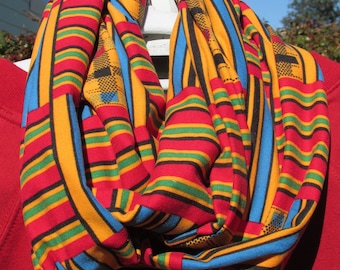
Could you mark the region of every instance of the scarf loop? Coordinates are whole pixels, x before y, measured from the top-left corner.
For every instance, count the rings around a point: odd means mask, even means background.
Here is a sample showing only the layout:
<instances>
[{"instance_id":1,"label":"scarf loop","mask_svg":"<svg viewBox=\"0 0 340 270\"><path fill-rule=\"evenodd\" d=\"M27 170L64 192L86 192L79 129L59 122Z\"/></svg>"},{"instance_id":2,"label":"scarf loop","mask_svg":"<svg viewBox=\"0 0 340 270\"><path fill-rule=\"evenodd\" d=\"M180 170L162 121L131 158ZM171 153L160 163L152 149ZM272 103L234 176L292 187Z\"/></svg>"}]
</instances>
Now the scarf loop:
<instances>
[{"instance_id":1,"label":"scarf loop","mask_svg":"<svg viewBox=\"0 0 340 270\"><path fill-rule=\"evenodd\" d=\"M325 177L328 157L329 131L326 99L319 67L308 52L283 43L270 27L264 26L244 2L236 0L177 0L178 15L170 41L169 90L163 91L141 30L146 8L146 0L55 0L48 3L42 17L28 75L23 116L23 137L20 154L22 168L20 177L25 225L32 242L32 259L36 269L114 269L137 266L165 269L208 269L232 266L239 268L281 268L296 244L318 203Z\"/></svg>"}]
</instances>

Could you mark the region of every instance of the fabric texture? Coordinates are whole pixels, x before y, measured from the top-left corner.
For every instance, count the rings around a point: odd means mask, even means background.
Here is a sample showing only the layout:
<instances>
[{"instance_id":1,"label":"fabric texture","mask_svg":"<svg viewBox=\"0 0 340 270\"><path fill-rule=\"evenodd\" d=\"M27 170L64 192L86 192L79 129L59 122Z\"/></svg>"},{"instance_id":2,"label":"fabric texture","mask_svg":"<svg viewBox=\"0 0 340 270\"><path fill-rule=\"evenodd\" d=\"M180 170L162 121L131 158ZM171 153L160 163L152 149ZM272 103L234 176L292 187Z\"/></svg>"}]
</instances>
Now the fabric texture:
<instances>
[{"instance_id":1,"label":"fabric texture","mask_svg":"<svg viewBox=\"0 0 340 270\"><path fill-rule=\"evenodd\" d=\"M328 172L321 199L313 216L302 238L293 253L286 268L289 269L313 269L317 270L326 268L331 270L335 270L339 268L340 260L339 256L335 256L335 254L340 254L340 244L337 235L340 224L339 219L340 213L339 200L338 200L340 188L340 163L339 159L340 153L340 142L338 139L340 132L340 126L338 123L340 116L339 106L340 102L340 64L316 53L311 52L320 66L324 75L324 84L326 91L328 101L331 136L331 142Z\"/></svg>"},{"instance_id":2,"label":"fabric texture","mask_svg":"<svg viewBox=\"0 0 340 270\"><path fill-rule=\"evenodd\" d=\"M22 213L19 178L20 172L19 151L21 136L21 115L23 100L23 94L25 86L26 73L15 66L11 62L6 59L0 59L0 147L1 151L0 158L0 204L1 208L0 213L0 269L8 269L29 270L34 268L31 261L30 242L25 230Z\"/></svg>"},{"instance_id":3,"label":"fabric texture","mask_svg":"<svg viewBox=\"0 0 340 270\"><path fill-rule=\"evenodd\" d=\"M53 269L114 269L136 265L167 269L199 269L233 267L242 268L281 268L301 236L316 207L323 187L328 162L329 126L326 97L323 87L321 72L313 57L304 50L284 44L269 27L265 28L243 1L200 1L196 0L178 1L178 17L171 37L169 87L166 93L161 87L140 30L146 10L146 1L57 0L47 4L34 50L26 88L23 118L24 137L21 147L21 183L24 220L31 239L33 259L36 268Z\"/></svg>"}]
</instances>

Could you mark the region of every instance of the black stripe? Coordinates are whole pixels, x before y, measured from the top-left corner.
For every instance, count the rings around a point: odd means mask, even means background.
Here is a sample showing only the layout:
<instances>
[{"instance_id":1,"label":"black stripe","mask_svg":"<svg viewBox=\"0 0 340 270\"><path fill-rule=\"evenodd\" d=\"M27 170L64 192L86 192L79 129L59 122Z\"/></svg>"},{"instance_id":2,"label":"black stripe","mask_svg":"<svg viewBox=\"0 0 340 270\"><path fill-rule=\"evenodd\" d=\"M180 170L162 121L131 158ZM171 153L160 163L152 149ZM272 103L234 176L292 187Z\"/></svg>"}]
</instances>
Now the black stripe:
<instances>
[{"instance_id":1,"label":"black stripe","mask_svg":"<svg viewBox=\"0 0 340 270\"><path fill-rule=\"evenodd\" d=\"M24 207L37 199L47 192L52 190L58 187L59 186L63 185L63 181L61 180L57 181L59 182L54 183L51 185L43 189L41 189L36 193L32 196L30 197L22 203L23 207Z\"/></svg>"},{"instance_id":2,"label":"black stripe","mask_svg":"<svg viewBox=\"0 0 340 270\"><path fill-rule=\"evenodd\" d=\"M209 183L206 182L209 181L208 177L204 177L206 176L204 175L209 173L207 172L204 173L205 167L202 168L200 165L192 161L176 161L170 160L172 161L165 161L157 162L157 166L165 165L169 164L171 165L175 164L180 165L187 165L191 166L195 168L195 170L199 176L199 177L202 181L202 183L207 184L209 187ZM180 170L179 167L178 169Z\"/></svg>"},{"instance_id":3,"label":"black stripe","mask_svg":"<svg viewBox=\"0 0 340 270\"><path fill-rule=\"evenodd\" d=\"M278 192L280 192L292 198L295 198L296 194L293 193L286 189L282 188L278 188L277 191Z\"/></svg>"},{"instance_id":4,"label":"black stripe","mask_svg":"<svg viewBox=\"0 0 340 270\"><path fill-rule=\"evenodd\" d=\"M300 137L304 139L311 139L314 135L315 137L316 131L321 131L319 132L323 131L327 133L329 133L329 130L328 129L323 127L315 128L313 133L311 135L307 135L301 134L298 128L294 126L290 125L291 126L286 126L284 129L285 131L289 129L291 129L295 131L298 135Z\"/></svg>"},{"instance_id":5,"label":"black stripe","mask_svg":"<svg viewBox=\"0 0 340 270\"><path fill-rule=\"evenodd\" d=\"M145 194L142 196L152 198L152 195L157 194L157 195L161 195L177 200L186 204L189 205L196 207L202 210L203 211L213 215L215 214L213 209L212 209L201 204L194 200L191 200L187 198L171 192L164 190L156 190L149 194Z\"/></svg>"},{"instance_id":6,"label":"black stripe","mask_svg":"<svg viewBox=\"0 0 340 270\"><path fill-rule=\"evenodd\" d=\"M194 59L192 60L194 61L197 73L203 93L205 97L205 101L206 101L208 106L209 106L211 102L209 97L208 90L204 76L202 58L200 54L199 45L198 43L195 35L189 35L191 47L192 49ZM188 30L191 34L195 32L194 28L195 22L192 16L190 16L190 13L187 13L188 26Z\"/></svg>"},{"instance_id":7,"label":"black stripe","mask_svg":"<svg viewBox=\"0 0 340 270\"><path fill-rule=\"evenodd\" d=\"M298 64L298 62L296 58L296 57L284 54L276 54L275 57L277 63L282 62L292 64Z\"/></svg>"},{"instance_id":8,"label":"black stripe","mask_svg":"<svg viewBox=\"0 0 340 270\"><path fill-rule=\"evenodd\" d=\"M78 220L77 216L74 216L64 221L63 222L58 224L54 224L54 226L50 229L41 234L35 238L31 241L32 246L33 246L38 243L42 241L43 238L49 236L47 235L55 234L55 232L64 227L65 227L70 224Z\"/></svg>"},{"instance_id":9,"label":"black stripe","mask_svg":"<svg viewBox=\"0 0 340 270\"><path fill-rule=\"evenodd\" d=\"M29 165L41 156L46 152L49 150L53 149L51 145L49 145L39 151L24 163L23 164L21 167L21 172Z\"/></svg>"},{"instance_id":10,"label":"black stripe","mask_svg":"<svg viewBox=\"0 0 340 270\"><path fill-rule=\"evenodd\" d=\"M172 111L172 112L167 115L166 119L166 123L169 122L172 116L177 113L191 111L195 112L196 111L203 112L209 115L210 117L210 115L207 109L198 107L191 106L187 106L189 107L186 107L182 109L176 109Z\"/></svg>"},{"instance_id":11,"label":"black stripe","mask_svg":"<svg viewBox=\"0 0 340 270\"><path fill-rule=\"evenodd\" d=\"M42 117L44 118L41 118L32 123L30 123L30 124L26 126L26 130L30 130L29 129L38 125L43 122L47 119L49 119L49 115L45 115L45 116Z\"/></svg>"},{"instance_id":12,"label":"black stripe","mask_svg":"<svg viewBox=\"0 0 340 270\"><path fill-rule=\"evenodd\" d=\"M160 139L160 141L168 140L173 141L205 141L213 144L220 152L221 148L220 146L216 141L206 137L196 137L190 136L174 138L170 137L168 138L163 132L163 134Z\"/></svg>"},{"instance_id":13,"label":"black stripe","mask_svg":"<svg viewBox=\"0 0 340 270\"><path fill-rule=\"evenodd\" d=\"M313 183L307 182L305 182L301 185L304 186L312 187L320 191L321 193L322 189L319 185Z\"/></svg>"},{"instance_id":14,"label":"black stripe","mask_svg":"<svg viewBox=\"0 0 340 270\"><path fill-rule=\"evenodd\" d=\"M296 100L292 98L285 98L281 100L282 105L283 104L287 102L291 103L295 103L297 105L301 108L305 110L310 110L314 108L315 106L320 105L328 106L326 101L318 100L314 102L313 102L311 106L304 106L303 104Z\"/></svg>"}]
</instances>

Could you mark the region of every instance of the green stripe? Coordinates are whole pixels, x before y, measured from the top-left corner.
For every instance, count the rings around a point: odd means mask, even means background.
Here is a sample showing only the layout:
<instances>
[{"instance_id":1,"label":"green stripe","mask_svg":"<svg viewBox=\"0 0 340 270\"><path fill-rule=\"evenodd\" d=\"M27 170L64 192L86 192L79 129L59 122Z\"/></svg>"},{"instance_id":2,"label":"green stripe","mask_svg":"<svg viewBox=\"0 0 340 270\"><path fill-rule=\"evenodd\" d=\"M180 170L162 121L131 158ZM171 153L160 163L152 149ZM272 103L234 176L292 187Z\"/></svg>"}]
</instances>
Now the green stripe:
<instances>
[{"instance_id":1,"label":"green stripe","mask_svg":"<svg viewBox=\"0 0 340 270\"><path fill-rule=\"evenodd\" d=\"M267 79L264 81L268 81L271 80L271 74L270 73L262 72L262 75L263 79Z\"/></svg>"},{"instance_id":2,"label":"green stripe","mask_svg":"<svg viewBox=\"0 0 340 270\"><path fill-rule=\"evenodd\" d=\"M43 211L47 211L48 207L52 204L66 197L68 197L63 189L49 197L45 198L39 198L39 204L24 212L25 221L32 217Z\"/></svg>"},{"instance_id":3,"label":"green stripe","mask_svg":"<svg viewBox=\"0 0 340 270\"><path fill-rule=\"evenodd\" d=\"M318 117L314 118L312 122L310 124L306 124L302 122L298 116L292 115L290 116L285 116L283 119L284 124L286 125L290 125L290 123L295 123L296 125L291 124L292 126L296 126L297 125L299 130L310 133L316 128L319 126L328 126L329 124L329 120L322 117Z\"/></svg>"},{"instance_id":4,"label":"green stripe","mask_svg":"<svg viewBox=\"0 0 340 270\"><path fill-rule=\"evenodd\" d=\"M92 178L109 177L114 177L119 175L118 169L112 169L105 167L105 169L93 171L91 171L91 174Z\"/></svg>"},{"instance_id":5,"label":"green stripe","mask_svg":"<svg viewBox=\"0 0 340 270\"><path fill-rule=\"evenodd\" d=\"M167 136L165 135L182 135L181 137L185 137L186 138L188 137L187 133L191 133L192 133L193 136L198 137L196 136L202 134L201 138L202 137L204 137L204 134L209 135L210 135L215 138L216 138L216 134L214 130L212 128L204 127L168 127L163 131L162 136L163 138ZM183 135L183 133L186 133L184 136Z\"/></svg>"},{"instance_id":6,"label":"green stripe","mask_svg":"<svg viewBox=\"0 0 340 270\"><path fill-rule=\"evenodd\" d=\"M301 185L297 183L292 179L284 176L281 176L279 182L281 184L286 184L291 189L293 189L297 191L300 189Z\"/></svg>"},{"instance_id":7,"label":"green stripe","mask_svg":"<svg viewBox=\"0 0 340 270\"><path fill-rule=\"evenodd\" d=\"M314 155L318 152L322 152L326 157L328 154L328 148L321 144L316 145L316 146L310 154L304 154L296 147L288 142L287 143L285 147L285 154L288 155L290 154L286 152L291 152L295 154L299 159L300 160L306 162L310 162L310 161Z\"/></svg>"},{"instance_id":8,"label":"green stripe","mask_svg":"<svg viewBox=\"0 0 340 270\"><path fill-rule=\"evenodd\" d=\"M46 123L37 129L34 130L26 133L25 137L25 141L31 140L33 138L43 133L50 128L50 122L46 122Z\"/></svg>"},{"instance_id":9,"label":"green stripe","mask_svg":"<svg viewBox=\"0 0 340 270\"><path fill-rule=\"evenodd\" d=\"M257 33L255 26L251 25L248 25L248 27L246 27L245 32L246 37L247 36L251 36L251 32L256 31Z\"/></svg>"},{"instance_id":10,"label":"green stripe","mask_svg":"<svg viewBox=\"0 0 340 270\"><path fill-rule=\"evenodd\" d=\"M59 39L65 37L73 37L74 35L78 35L82 36L82 37L87 39L92 43L94 43L96 39L95 35L91 32L89 33L88 31L82 30L83 29L79 27L76 29L71 29L65 30L63 29L58 31L57 35L57 39Z\"/></svg>"},{"instance_id":11,"label":"green stripe","mask_svg":"<svg viewBox=\"0 0 340 270\"><path fill-rule=\"evenodd\" d=\"M247 59L251 59L252 61L253 62L254 62L258 65L260 66L260 60L252 54L248 52L246 52L246 55Z\"/></svg>"},{"instance_id":12,"label":"green stripe","mask_svg":"<svg viewBox=\"0 0 340 270\"><path fill-rule=\"evenodd\" d=\"M122 159L121 157L117 158L117 162L119 170L121 170L131 165L131 164L135 164L136 163L140 161L138 160L140 160L138 155L136 154L138 153L134 153L131 157L130 155L126 158Z\"/></svg>"},{"instance_id":13,"label":"green stripe","mask_svg":"<svg viewBox=\"0 0 340 270\"><path fill-rule=\"evenodd\" d=\"M65 59L67 60L67 58L75 57L82 60L83 62L88 63L88 57L82 53L78 51L65 51L67 52L57 53L59 54L55 57L55 61L59 61Z\"/></svg>"},{"instance_id":14,"label":"green stripe","mask_svg":"<svg viewBox=\"0 0 340 270\"><path fill-rule=\"evenodd\" d=\"M122 193L121 191L121 200L119 201L120 205L120 209L124 211L129 211L129 209L127 209L127 204L132 195L131 196L131 192L124 192L124 189Z\"/></svg>"},{"instance_id":15,"label":"green stripe","mask_svg":"<svg viewBox=\"0 0 340 270\"><path fill-rule=\"evenodd\" d=\"M231 202L235 202L241 209L245 209L247 204L246 205L246 200L242 199L243 198L239 195L235 193L232 193Z\"/></svg>"},{"instance_id":16,"label":"green stripe","mask_svg":"<svg viewBox=\"0 0 340 270\"><path fill-rule=\"evenodd\" d=\"M167 117L175 111L180 110L181 110L188 105L190 105L193 107L197 107L197 105L201 105L206 108L207 106L206 101L199 98L193 97L191 97L186 100L179 103L177 103L172 106L171 106L168 108L166 113Z\"/></svg>"},{"instance_id":17,"label":"green stripe","mask_svg":"<svg viewBox=\"0 0 340 270\"><path fill-rule=\"evenodd\" d=\"M97 10L93 9L89 8L91 9L84 9L78 10L70 9L72 10L66 9L68 10L63 10L60 15L60 18L62 18L66 16L77 16L88 15L88 17L92 17L93 18L97 21L100 19L101 13Z\"/></svg>"},{"instance_id":18,"label":"green stripe","mask_svg":"<svg viewBox=\"0 0 340 270\"><path fill-rule=\"evenodd\" d=\"M158 265L163 267L164 269L168 268L168 263L166 263L166 254L169 254L164 252L157 255L157 263Z\"/></svg>"},{"instance_id":19,"label":"green stripe","mask_svg":"<svg viewBox=\"0 0 340 270\"><path fill-rule=\"evenodd\" d=\"M226 92L228 91L215 91L213 95L215 99L216 100L218 101L220 99L228 99L226 100L230 101L230 98L228 93Z\"/></svg>"},{"instance_id":20,"label":"green stripe","mask_svg":"<svg viewBox=\"0 0 340 270\"><path fill-rule=\"evenodd\" d=\"M98 135L98 136L87 138L85 140L85 144L87 145L89 144L104 143L110 142L109 138L105 135Z\"/></svg>"},{"instance_id":21,"label":"green stripe","mask_svg":"<svg viewBox=\"0 0 340 270\"><path fill-rule=\"evenodd\" d=\"M310 178L315 180L319 182L321 186L324 184L324 177L323 177L320 175L310 171L306 174L305 178Z\"/></svg>"},{"instance_id":22,"label":"green stripe","mask_svg":"<svg viewBox=\"0 0 340 270\"><path fill-rule=\"evenodd\" d=\"M228 185L216 184L212 184L211 187L212 191L219 191L219 193L221 192L226 193L230 195L231 195L232 191L232 186Z\"/></svg>"},{"instance_id":23,"label":"green stripe","mask_svg":"<svg viewBox=\"0 0 340 270\"><path fill-rule=\"evenodd\" d=\"M83 83L82 79L78 79L78 76L73 76L66 74L68 75L63 75L59 78L58 79L54 79L54 85L56 85L60 84L64 82L69 84L70 82L74 82L78 87L78 89L81 89L83 85Z\"/></svg>"},{"instance_id":24,"label":"green stripe","mask_svg":"<svg viewBox=\"0 0 340 270\"><path fill-rule=\"evenodd\" d=\"M315 91L313 95L309 96L306 96L302 93L294 89L285 89L280 92L281 94L282 99L288 98L290 97L286 97L287 95L296 97L296 99L302 103L310 103L318 101L326 101L326 96L324 91Z\"/></svg>"},{"instance_id":25,"label":"green stripe","mask_svg":"<svg viewBox=\"0 0 340 270\"><path fill-rule=\"evenodd\" d=\"M233 165L236 164L240 166L245 169L246 169L246 164L245 159L244 157L234 156L232 152L232 163Z\"/></svg>"},{"instance_id":26,"label":"green stripe","mask_svg":"<svg viewBox=\"0 0 340 270\"><path fill-rule=\"evenodd\" d=\"M46 168L48 164L49 164L55 161L54 158L53 154L51 154L47 156L42 160L38 163L33 166L29 169L23 174L22 173L21 179L21 183L25 182L25 181L30 175L34 174L39 171L43 168Z\"/></svg>"},{"instance_id":27,"label":"green stripe","mask_svg":"<svg viewBox=\"0 0 340 270\"><path fill-rule=\"evenodd\" d=\"M154 155L152 150L151 148L147 148L147 149L140 150L139 148L139 152L142 157L154 156L152 155Z\"/></svg>"},{"instance_id":28,"label":"green stripe","mask_svg":"<svg viewBox=\"0 0 340 270\"><path fill-rule=\"evenodd\" d=\"M198 189L192 188L194 187L189 184L185 184L181 182L173 180L162 179L157 181L146 188L145 192L151 192L157 188L162 188L162 190L169 190L170 187L175 189L176 190L180 190L187 194L189 194L193 196L202 200L208 204L212 204L212 200L210 196L204 191Z\"/></svg>"},{"instance_id":29,"label":"green stripe","mask_svg":"<svg viewBox=\"0 0 340 270\"><path fill-rule=\"evenodd\" d=\"M202 164L206 164L209 163L209 160L202 154L187 152L183 153L183 152L176 151L178 152L168 152L162 151L164 152L159 153L158 159L178 158L180 159L184 158L185 159L194 159L201 162Z\"/></svg>"},{"instance_id":30,"label":"green stripe","mask_svg":"<svg viewBox=\"0 0 340 270\"><path fill-rule=\"evenodd\" d=\"M144 50L146 50L145 41L135 37L134 35L130 33L129 35L125 36L122 40L124 44L126 44L130 42L134 44L135 45L136 43L141 46Z\"/></svg>"},{"instance_id":31,"label":"green stripe","mask_svg":"<svg viewBox=\"0 0 340 270\"><path fill-rule=\"evenodd\" d=\"M154 66L151 65L149 61L148 63L148 61L144 59L139 59L141 60L136 60L131 63L131 66L134 68L138 68L145 67L149 68L154 71L155 71Z\"/></svg>"},{"instance_id":32,"label":"green stripe","mask_svg":"<svg viewBox=\"0 0 340 270\"><path fill-rule=\"evenodd\" d=\"M132 132L130 127L128 123L120 124L114 123L114 120L107 129L108 134L112 134L117 131L120 131L120 134L123 134L125 130L126 131L129 133L131 133Z\"/></svg>"},{"instance_id":33,"label":"green stripe","mask_svg":"<svg viewBox=\"0 0 340 270\"><path fill-rule=\"evenodd\" d=\"M40 242L39 240L39 243L43 243L41 245L35 252L38 258L40 258L46 253L48 248L54 249L52 248L55 247L59 245L63 246L63 242L65 242L69 239L77 235L82 233L84 230L83 226L80 224L61 234L59 234L55 237L51 239L47 242L43 241L43 238Z\"/></svg>"}]
</instances>

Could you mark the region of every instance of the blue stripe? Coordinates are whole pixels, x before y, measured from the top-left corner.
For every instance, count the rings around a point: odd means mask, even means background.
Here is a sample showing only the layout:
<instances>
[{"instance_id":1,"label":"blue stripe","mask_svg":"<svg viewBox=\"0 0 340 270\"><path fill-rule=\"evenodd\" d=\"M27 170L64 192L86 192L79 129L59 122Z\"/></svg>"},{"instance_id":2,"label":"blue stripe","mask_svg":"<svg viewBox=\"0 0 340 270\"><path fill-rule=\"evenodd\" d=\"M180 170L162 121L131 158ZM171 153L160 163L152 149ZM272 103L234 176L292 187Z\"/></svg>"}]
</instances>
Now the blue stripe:
<instances>
[{"instance_id":1,"label":"blue stripe","mask_svg":"<svg viewBox=\"0 0 340 270\"><path fill-rule=\"evenodd\" d=\"M133 113L132 94L132 90L130 80L131 76L130 75L130 66L128 57L123 44L117 32L115 30L114 35L114 43L116 47L117 52L119 56L119 60L123 79L124 88L126 101L130 118L131 123L135 122L134 121Z\"/></svg>"},{"instance_id":2,"label":"blue stripe","mask_svg":"<svg viewBox=\"0 0 340 270\"><path fill-rule=\"evenodd\" d=\"M125 8L116 0L110 0L111 4L125 16L129 22L133 22L136 23L136 22L131 16Z\"/></svg>"},{"instance_id":3,"label":"blue stripe","mask_svg":"<svg viewBox=\"0 0 340 270\"><path fill-rule=\"evenodd\" d=\"M286 222L285 221L284 229L290 228L293 227L293 223L292 225L293 220L299 212L300 210L301 204L301 200L295 200L292 205L289 211Z\"/></svg>"},{"instance_id":4,"label":"blue stripe","mask_svg":"<svg viewBox=\"0 0 340 270\"><path fill-rule=\"evenodd\" d=\"M235 26L230 16L231 16L229 10L228 12L227 6L224 0L215 0L214 2L216 6L216 11L218 11L220 15L221 20L222 19L226 26L227 32L229 35L235 55L235 60L234 64L235 66L243 88L247 88L247 83L248 77L247 66L245 57L242 44L236 31Z\"/></svg>"},{"instance_id":5,"label":"blue stripe","mask_svg":"<svg viewBox=\"0 0 340 270\"><path fill-rule=\"evenodd\" d=\"M233 253L228 253L227 247L225 250L226 254L213 258L209 261L204 262L196 259L200 254L196 256L192 256L192 259L188 259L184 258L182 262L182 269L196 269L194 270L202 269L206 269L223 267L237 264L242 263L263 257L270 257L270 255L283 253L291 249L298 239L299 237L299 233L295 233L286 237L259 245L254 247L242 249L238 251Z\"/></svg>"},{"instance_id":6,"label":"blue stripe","mask_svg":"<svg viewBox=\"0 0 340 270\"><path fill-rule=\"evenodd\" d=\"M170 240L167 240L168 243L175 243L181 241L182 243L183 239L190 238L196 236L197 236L197 229L193 229L193 230L185 232L182 233L178 235Z\"/></svg>"},{"instance_id":7,"label":"blue stripe","mask_svg":"<svg viewBox=\"0 0 340 270\"><path fill-rule=\"evenodd\" d=\"M175 215L171 215L166 221L156 228L154 230L155 232L160 233L165 233L169 231L170 231L175 228L180 221L182 219L179 216Z\"/></svg>"},{"instance_id":8,"label":"blue stripe","mask_svg":"<svg viewBox=\"0 0 340 270\"><path fill-rule=\"evenodd\" d=\"M26 126L27 116L29 112L38 108L39 106L39 73L40 65L41 53L42 43L40 43L36 59L32 66L32 67L28 75L25 92L23 108L22 122L22 126L25 127Z\"/></svg>"},{"instance_id":9,"label":"blue stripe","mask_svg":"<svg viewBox=\"0 0 340 270\"><path fill-rule=\"evenodd\" d=\"M82 112L81 117L82 115L82 120L86 120L84 119L88 118L92 116L92 113L90 107L87 105L85 105Z\"/></svg>"},{"instance_id":10,"label":"blue stripe","mask_svg":"<svg viewBox=\"0 0 340 270\"><path fill-rule=\"evenodd\" d=\"M87 185L86 180L84 164L82 148L82 143L78 120L77 115L73 101L72 95L67 94L68 102L68 107L63 109L68 109L71 123L71 128L73 139L72 137L73 144L75 151L75 155L74 157L77 163L79 175L83 189L91 203L105 220L108 225L115 231L118 232L124 228L122 224L118 220L112 216L110 212L100 204L91 191Z\"/></svg>"},{"instance_id":11,"label":"blue stripe","mask_svg":"<svg viewBox=\"0 0 340 270\"><path fill-rule=\"evenodd\" d=\"M65 270L65 269L61 264L60 262L56 262L56 264L55 265L57 270Z\"/></svg>"},{"instance_id":12,"label":"blue stripe","mask_svg":"<svg viewBox=\"0 0 340 270\"><path fill-rule=\"evenodd\" d=\"M182 90L182 73L184 65L186 48L187 48L187 44L185 36L183 27L183 23L181 22L179 26L177 38L175 48L173 60L172 81L173 85L174 93L175 96L179 94Z\"/></svg>"},{"instance_id":13,"label":"blue stripe","mask_svg":"<svg viewBox=\"0 0 340 270\"><path fill-rule=\"evenodd\" d=\"M155 211L149 208L142 206L141 206L138 213L134 218L134 219L126 225L131 226L135 226L140 224L143 223L150 218Z\"/></svg>"},{"instance_id":14,"label":"blue stripe","mask_svg":"<svg viewBox=\"0 0 340 270\"><path fill-rule=\"evenodd\" d=\"M272 157L273 145L273 124L268 105L265 97L264 108L264 118L262 130L260 151L259 156L259 162L258 166L255 186L251 209L249 217L249 220L253 222L260 222L266 198L267 191L269 182L271 162Z\"/></svg>"},{"instance_id":15,"label":"blue stripe","mask_svg":"<svg viewBox=\"0 0 340 270\"><path fill-rule=\"evenodd\" d=\"M319 65L320 64L317 64L318 74L318 80L323 81L324 81L324 76L322 71Z\"/></svg>"},{"instance_id":16,"label":"blue stripe","mask_svg":"<svg viewBox=\"0 0 340 270\"><path fill-rule=\"evenodd\" d=\"M72 259L75 264L77 264L77 266L81 267L81 269L91 270L100 269L104 270L108 270L110 269L109 267L94 260L90 256L85 253L81 253Z\"/></svg>"}]
</instances>

